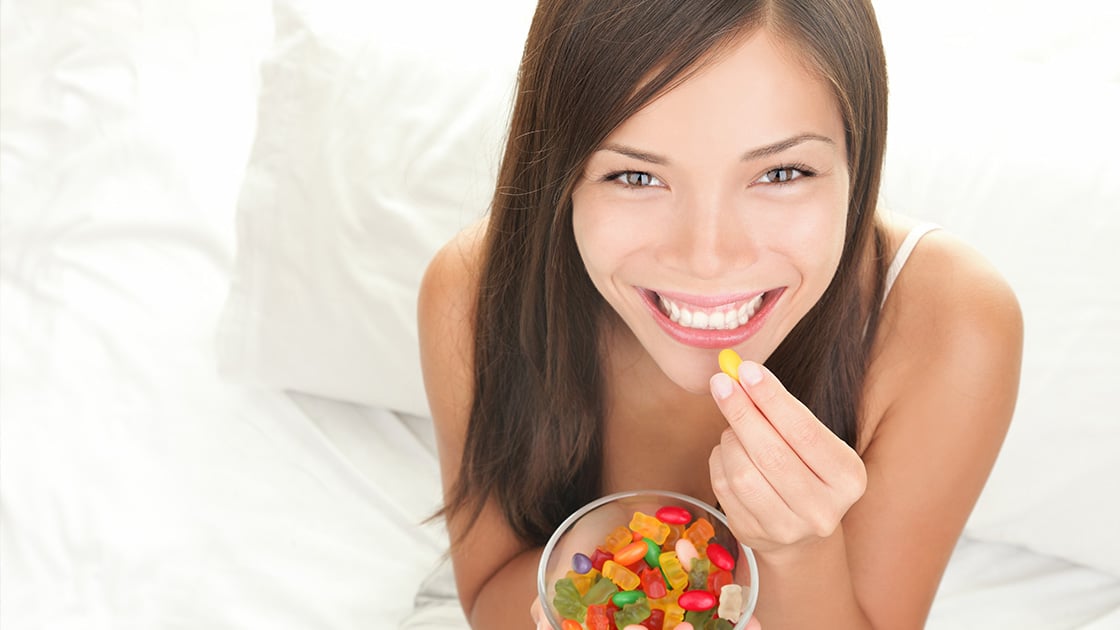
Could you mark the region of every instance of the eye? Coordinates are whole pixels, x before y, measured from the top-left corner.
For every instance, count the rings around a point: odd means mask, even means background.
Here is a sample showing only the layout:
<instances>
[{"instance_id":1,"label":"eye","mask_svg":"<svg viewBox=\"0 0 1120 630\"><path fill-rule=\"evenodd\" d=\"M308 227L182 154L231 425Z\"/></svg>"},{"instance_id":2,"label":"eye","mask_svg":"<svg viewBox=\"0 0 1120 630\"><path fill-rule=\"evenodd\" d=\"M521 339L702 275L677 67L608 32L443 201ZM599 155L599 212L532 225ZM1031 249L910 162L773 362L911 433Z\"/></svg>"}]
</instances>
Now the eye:
<instances>
[{"instance_id":1,"label":"eye","mask_svg":"<svg viewBox=\"0 0 1120 630\"><path fill-rule=\"evenodd\" d=\"M610 174L605 179L609 181L615 181L627 187L631 187L635 188L644 187L659 186L663 185L659 179L646 172L630 171L623 171Z\"/></svg>"},{"instance_id":2,"label":"eye","mask_svg":"<svg viewBox=\"0 0 1120 630\"><path fill-rule=\"evenodd\" d=\"M815 174L805 167L797 165L783 166L767 171L756 183L774 184L783 185L803 177L810 177Z\"/></svg>"}]
</instances>

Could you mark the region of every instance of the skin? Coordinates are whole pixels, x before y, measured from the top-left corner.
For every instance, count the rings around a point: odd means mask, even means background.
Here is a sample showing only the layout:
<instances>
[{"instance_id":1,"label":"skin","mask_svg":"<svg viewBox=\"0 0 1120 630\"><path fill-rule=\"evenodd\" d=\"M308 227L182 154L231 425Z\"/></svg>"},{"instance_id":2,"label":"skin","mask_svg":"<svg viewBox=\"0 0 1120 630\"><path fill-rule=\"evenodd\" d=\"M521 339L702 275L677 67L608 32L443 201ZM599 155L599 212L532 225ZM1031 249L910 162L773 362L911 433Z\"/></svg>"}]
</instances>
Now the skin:
<instances>
[{"instance_id":1,"label":"skin","mask_svg":"<svg viewBox=\"0 0 1120 630\"><path fill-rule=\"evenodd\" d=\"M922 628L947 561L994 462L1013 412L1021 357L1022 323L1018 304L1005 282L978 254L943 230L921 240L885 303L861 400L861 441L854 451L830 432L761 364L820 296L834 274L842 246L848 183L842 120L828 88L766 31L759 31L621 125L592 157L573 195L575 234L590 277L613 310L605 329L607 401L605 452L657 452L672 442L675 456L646 462L642 458L608 457L603 493L643 487L670 488L722 506L737 536L757 552L761 589L756 616L766 628ZM460 234L436 255L422 282L419 307L422 365L436 429L445 488L454 483L462 452L471 397L472 323L484 223ZM514 537L492 501L452 554L461 603L474 628L524 628L540 620L534 585L540 549L528 548ZM756 332L734 347L745 359L736 381L718 372L717 350L681 344L657 325L638 288L697 296L769 292L778 296ZM814 137L767 156L743 160L745 152L808 133ZM904 220L880 216L894 252L911 226ZM453 518L448 524L453 537L463 534L464 522ZM804 165L800 176L778 170L791 164Z\"/></svg>"}]
</instances>

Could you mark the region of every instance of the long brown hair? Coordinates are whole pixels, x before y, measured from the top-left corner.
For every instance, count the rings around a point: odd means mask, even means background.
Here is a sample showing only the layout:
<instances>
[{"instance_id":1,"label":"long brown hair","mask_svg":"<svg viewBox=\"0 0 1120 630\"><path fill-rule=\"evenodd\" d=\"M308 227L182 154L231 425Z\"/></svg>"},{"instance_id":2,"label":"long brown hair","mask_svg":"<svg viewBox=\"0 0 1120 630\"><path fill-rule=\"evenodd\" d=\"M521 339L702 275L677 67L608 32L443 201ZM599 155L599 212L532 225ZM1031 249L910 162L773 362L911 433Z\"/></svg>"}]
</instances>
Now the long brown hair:
<instances>
[{"instance_id":1,"label":"long brown hair","mask_svg":"<svg viewBox=\"0 0 1120 630\"><path fill-rule=\"evenodd\" d=\"M857 437L857 410L870 338L878 318L878 295L862 295L859 271L869 245L877 252L875 276L882 279L882 243L874 217L886 131L886 71L878 29L869 0L693 0L678 2L650 0L541 0L524 49L509 135L491 208L475 323L475 387L461 469L443 512L451 517L465 510L472 525L489 497L495 498L514 532L528 544L541 545L566 516L602 493L604 399L598 334L606 305L586 274L573 237L571 191L589 156L612 130L658 95L680 83L737 37L764 26L803 52L805 63L832 84L845 124L851 187L845 248L832 284L766 363L785 385L838 435L853 446Z\"/></svg>"}]
</instances>

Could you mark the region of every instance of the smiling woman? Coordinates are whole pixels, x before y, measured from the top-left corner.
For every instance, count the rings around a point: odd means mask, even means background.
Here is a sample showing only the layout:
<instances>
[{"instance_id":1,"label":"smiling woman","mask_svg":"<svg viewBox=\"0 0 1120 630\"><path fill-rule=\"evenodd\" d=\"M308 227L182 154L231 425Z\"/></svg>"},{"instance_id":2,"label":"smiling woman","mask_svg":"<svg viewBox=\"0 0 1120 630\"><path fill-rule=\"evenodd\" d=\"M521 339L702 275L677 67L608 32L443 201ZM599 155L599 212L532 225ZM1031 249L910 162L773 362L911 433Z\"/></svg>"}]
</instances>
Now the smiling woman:
<instances>
[{"instance_id":1,"label":"smiling woman","mask_svg":"<svg viewBox=\"0 0 1120 630\"><path fill-rule=\"evenodd\" d=\"M1006 283L973 252L944 233L912 232L918 245L886 301L886 268L913 225L881 215L876 206L886 127L886 66L873 11L868 3L840 1L576 2L540 2L525 49L509 136L489 219L455 239L436 256L424 277L419 306L422 365L437 433L459 597L473 625L488 628L524 627L541 546L565 517L604 493L646 488L673 490L721 505L737 538L757 551L761 586L756 615L767 628L921 627L946 563L998 451L1015 401L1022 339L1018 306ZM745 357L735 379L719 372L717 355L727 347Z\"/></svg>"}]
</instances>

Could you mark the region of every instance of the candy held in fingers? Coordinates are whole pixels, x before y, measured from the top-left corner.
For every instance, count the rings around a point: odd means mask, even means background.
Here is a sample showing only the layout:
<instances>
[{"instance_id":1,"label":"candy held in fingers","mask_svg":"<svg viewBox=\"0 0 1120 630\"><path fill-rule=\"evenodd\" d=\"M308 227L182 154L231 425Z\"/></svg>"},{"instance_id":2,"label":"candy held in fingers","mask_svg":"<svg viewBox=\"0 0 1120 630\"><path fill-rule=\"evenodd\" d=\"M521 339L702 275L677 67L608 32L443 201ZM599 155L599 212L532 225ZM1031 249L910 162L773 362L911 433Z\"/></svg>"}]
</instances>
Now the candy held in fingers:
<instances>
[{"instance_id":1,"label":"candy held in fingers","mask_svg":"<svg viewBox=\"0 0 1120 630\"><path fill-rule=\"evenodd\" d=\"M720 351L718 357L718 361L721 371L726 374L734 380L738 381L738 369L742 361L741 357L732 349L725 349Z\"/></svg>"}]
</instances>

